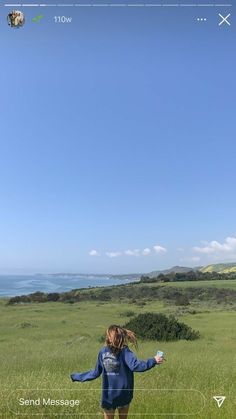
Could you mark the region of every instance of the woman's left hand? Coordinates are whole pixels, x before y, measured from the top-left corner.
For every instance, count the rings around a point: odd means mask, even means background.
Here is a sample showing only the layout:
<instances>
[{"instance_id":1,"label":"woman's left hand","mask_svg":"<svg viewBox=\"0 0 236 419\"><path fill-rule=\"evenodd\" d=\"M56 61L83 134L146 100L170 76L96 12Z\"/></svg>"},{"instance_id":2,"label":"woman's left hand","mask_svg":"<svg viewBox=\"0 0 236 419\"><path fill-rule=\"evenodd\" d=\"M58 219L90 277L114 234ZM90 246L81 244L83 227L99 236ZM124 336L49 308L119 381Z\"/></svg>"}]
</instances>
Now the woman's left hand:
<instances>
[{"instance_id":1,"label":"woman's left hand","mask_svg":"<svg viewBox=\"0 0 236 419\"><path fill-rule=\"evenodd\" d=\"M158 355L154 356L155 359L157 364L160 364L164 362L164 358Z\"/></svg>"}]
</instances>

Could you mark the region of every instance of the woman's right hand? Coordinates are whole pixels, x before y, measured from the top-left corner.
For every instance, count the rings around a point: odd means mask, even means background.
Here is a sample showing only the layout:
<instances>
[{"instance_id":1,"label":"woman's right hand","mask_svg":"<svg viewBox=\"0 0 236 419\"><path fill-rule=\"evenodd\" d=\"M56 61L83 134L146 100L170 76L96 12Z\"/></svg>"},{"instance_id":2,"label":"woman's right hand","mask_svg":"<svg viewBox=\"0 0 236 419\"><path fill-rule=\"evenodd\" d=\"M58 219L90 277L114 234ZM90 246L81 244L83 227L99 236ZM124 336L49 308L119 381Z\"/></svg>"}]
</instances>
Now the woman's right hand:
<instances>
[{"instance_id":1,"label":"woman's right hand","mask_svg":"<svg viewBox=\"0 0 236 419\"><path fill-rule=\"evenodd\" d=\"M157 364L160 364L164 362L164 358L158 355L154 356L155 359Z\"/></svg>"}]
</instances>

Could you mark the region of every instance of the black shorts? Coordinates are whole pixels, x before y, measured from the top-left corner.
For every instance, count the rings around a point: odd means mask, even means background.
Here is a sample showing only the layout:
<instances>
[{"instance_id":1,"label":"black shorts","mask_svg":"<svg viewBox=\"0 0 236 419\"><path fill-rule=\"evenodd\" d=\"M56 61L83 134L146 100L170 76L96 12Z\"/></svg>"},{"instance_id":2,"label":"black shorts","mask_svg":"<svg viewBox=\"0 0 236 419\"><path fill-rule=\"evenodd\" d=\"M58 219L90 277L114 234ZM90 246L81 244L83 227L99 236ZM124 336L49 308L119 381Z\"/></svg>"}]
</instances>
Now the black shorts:
<instances>
[{"instance_id":1,"label":"black shorts","mask_svg":"<svg viewBox=\"0 0 236 419\"><path fill-rule=\"evenodd\" d=\"M108 408L110 409L106 408L103 407L104 410L109 411L113 411L117 409L120 409L125 408L129 406L129 404L127 404L122 406L118 406L115 408Z\"/></svg>"}]
</instances>

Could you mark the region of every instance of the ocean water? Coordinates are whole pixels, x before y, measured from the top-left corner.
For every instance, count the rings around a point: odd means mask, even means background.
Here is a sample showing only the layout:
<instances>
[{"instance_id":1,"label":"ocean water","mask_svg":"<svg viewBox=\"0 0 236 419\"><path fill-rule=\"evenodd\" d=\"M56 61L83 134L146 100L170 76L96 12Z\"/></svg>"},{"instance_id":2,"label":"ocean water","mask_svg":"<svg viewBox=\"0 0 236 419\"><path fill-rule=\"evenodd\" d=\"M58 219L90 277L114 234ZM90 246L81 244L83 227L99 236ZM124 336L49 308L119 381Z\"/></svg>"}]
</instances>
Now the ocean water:
<instances>
[{"instance_id":1,"label":"ocean water","mask_svg":"<svg viewBox=\"0 0 236 419\"><path fill-rule=\"evenodd\" d=\"M60 275L56 276L52 275L0 275L0 297L10 297L19 295L28 294L38 291L49 293L52 292L62 292L77 288L86 288L98 286L100 287L104 286L125 284L134 281L134 279L118 279L111 277L81 276Z\"/></svg>"}]
</instances>

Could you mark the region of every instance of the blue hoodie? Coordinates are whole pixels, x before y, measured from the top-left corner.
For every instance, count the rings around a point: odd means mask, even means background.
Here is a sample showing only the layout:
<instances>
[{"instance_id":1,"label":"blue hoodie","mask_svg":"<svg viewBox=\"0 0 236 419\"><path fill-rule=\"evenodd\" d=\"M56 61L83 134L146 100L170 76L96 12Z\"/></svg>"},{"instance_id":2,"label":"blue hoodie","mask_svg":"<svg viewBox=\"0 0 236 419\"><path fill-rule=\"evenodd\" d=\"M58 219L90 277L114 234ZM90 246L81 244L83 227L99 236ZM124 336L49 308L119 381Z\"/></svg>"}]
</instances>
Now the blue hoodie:
<instances>
[{"instance_id":1,"label":"blue hoodie","mask_svg":"<svg viewBox=\"0 0 236 419\"><path fill-rule=\"evenodd\" d=\"M102 374L102 395L101 406L106 409L114 409L120 406L124 406L130 403L133 397L134 379L134 372L143 372L152 368L157 364L155 358L151 358L146 361L142 361L138 360L133 352L126 345L118 354L114 355L109 347L103 347L100 351L95 369L84 373L75 373L71 374L72 381L78 381L82 382L87 381L94 380Z\"/></svg>"}]
</instances>

